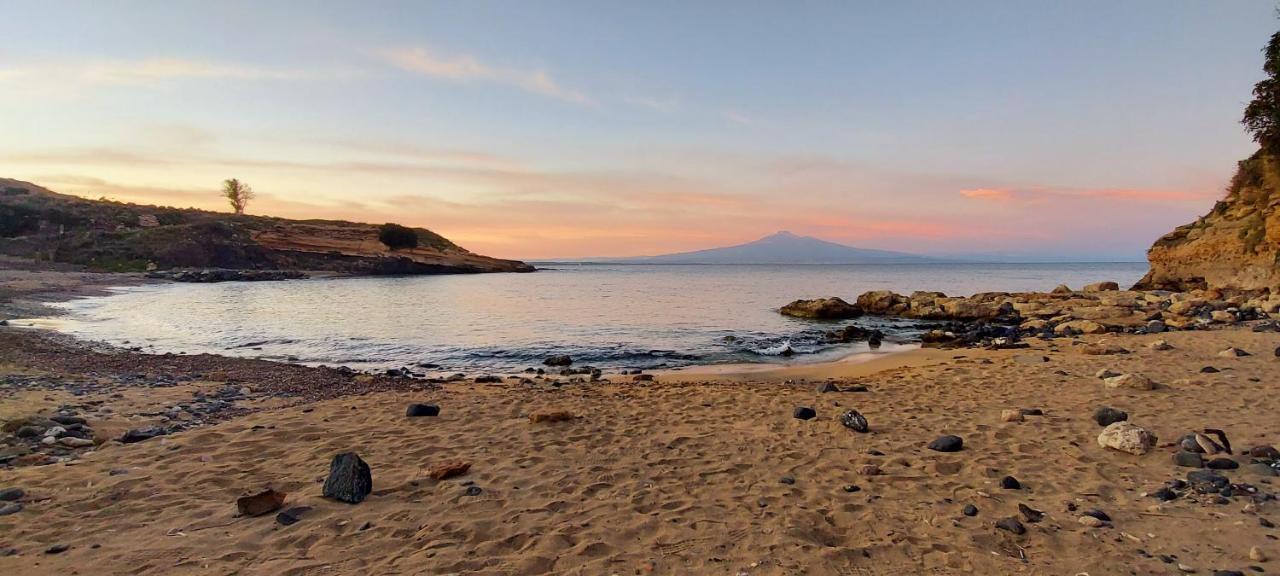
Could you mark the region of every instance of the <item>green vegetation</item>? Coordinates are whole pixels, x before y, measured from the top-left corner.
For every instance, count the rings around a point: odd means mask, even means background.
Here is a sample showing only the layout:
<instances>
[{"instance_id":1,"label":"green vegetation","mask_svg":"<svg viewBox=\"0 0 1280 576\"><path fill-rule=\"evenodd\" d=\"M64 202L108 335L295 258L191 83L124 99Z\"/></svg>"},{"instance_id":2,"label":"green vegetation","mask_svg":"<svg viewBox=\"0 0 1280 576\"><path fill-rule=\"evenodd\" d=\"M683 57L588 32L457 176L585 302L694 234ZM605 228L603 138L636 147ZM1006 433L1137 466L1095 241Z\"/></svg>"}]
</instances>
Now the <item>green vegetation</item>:
<instances>
[{"instance_id":1,"label":"green vegetation","mask_svg":"<svg viewBox=\"0 0 1280 576\"><path fill-rule=\"evenodd\" d=\"M228 200L232 207L235 214L243 214L249 202L255 198L255 193L251 187L235 178L224 181L221 195Z\"/></svg>"},{"instance_id":2,"label":"green vegetation","mask_svg":"<svg viewBox=\"0 0 1280 576\"><path fill-rule=\"evenodd\" d=\"M1247 106L1243 115L1242 122L1258 144L1264 149L1272 153L1280 152L1280 32L1273 34L1263 51L1265 59L1263 68L1268 77L1254 85L1254 98Z\"/></svg>"},{"instance_id":3,"label":"green vegetation","mask_svg":"<svg viewBox=\"0 0 1280 576\"><path fill-rule=\"evenodd\" d=\"M419 240L418 235L413 229L393 223L385 223L379 229L379 240L392 251L408 248L415 248L419 246Z\"/></svg>"}]
</instances>

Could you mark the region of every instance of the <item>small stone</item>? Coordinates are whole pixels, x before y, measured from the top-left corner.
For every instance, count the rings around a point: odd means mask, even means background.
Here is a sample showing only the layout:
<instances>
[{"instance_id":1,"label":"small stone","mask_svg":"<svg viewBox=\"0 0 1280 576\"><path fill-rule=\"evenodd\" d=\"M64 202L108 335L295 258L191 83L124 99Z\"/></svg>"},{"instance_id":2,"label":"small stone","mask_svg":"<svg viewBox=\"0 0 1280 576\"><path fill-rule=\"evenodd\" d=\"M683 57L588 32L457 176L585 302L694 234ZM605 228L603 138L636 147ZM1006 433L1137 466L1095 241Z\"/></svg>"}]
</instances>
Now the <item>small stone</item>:
<instances>
[{"instance_id":1,"label":"small stone","mask_svg":"<svg viewBox=\"0 0 1280 576\"><path fill-rule=\"evenodd\" d=\"M1204 366L1198 371L1204 374L1219 373L1220 370L1212 366Z\"/></svg>"},{"instance_id":2,"label":"small stone","mask_svg":"<svg viewBox=\"0 0 1280 576\"><path fill-rule=\"evenodd\" d=\"M573 420L574 416L572 412L561 410L555 411L548 411L533 413L528 416L531 423L551 423L569 421Z\"/></svg>"},{"instance_id":3,"label":"small stone","mask_svg":"<svg viewBox=\"0 0 1280 576\"><path fill-rule=\"evenodd\" d=\"M816 417L816 411L810 407L797 407L793 413L794 418L804 420L808 420Z\"/></svg>"},{"instance_id":4,"label":"small stone","mask_svg":"<svg viewBox=\"0 0 1280 576\"><path fill-rule=\"evenodd\" d=\"M866 433L869 429L869 424L865 417L856 410L851 409L845 412L840 419L842 425L847 428L860 433Z\"/></svg>"},{"instance_id":5,"label":"small stone","mask_svg":"<svg viewBox=\"0 0 1280 576\"><path fill-rule=\"evenodd\" d=\"M464 493L467 496L477 496L481 494L483 490L478 486L473 485L467 487Z\"/></svg>"},{"instance_id":6,"label":"small stone","mask_svg":"<svg viewBox=\"0 0 1280 576\"><path fill-rule=\"evenodd\" d=\"M1173 461L1175 465L1183 467L1200 468L1204 466L1203 458L1200 454L1183 450L1181 450L1173 455Z\"/></svg>"},{"instance_id":7,"label":"small stone","mask_svg":"<svg viewBox=\"0 0 1280 576\"><path fill-rule=\"evenodd\" d=\"M347 452L335 456L331 462L329 474L323 486L323 495L328 498L354 504L362 501L372 492L372 480L370 467L355 452Z\"/></svg>"},{"instance_id":8,"label":"small stone","mask_svg":"<svg viewBox=\"0 0 1280 576\"><path fill-rule=\"evenodd\" d=\"M1100 369L1095 375L1096 378L1106 380L1104 379L1115 377L1121 375L1121 373L1114 371L1110 369Z\"/></svg>"},{"instance_id":9,"label":"small stone","mask_svg":"<svg viewBox=\"0 0 1280 576\"><path fill-rule=\"evenodd\" d=\"M1168 487L1163 487L1150 494L1152 497L1162 501L1171 501L1178 498L1178 494L1172 489Z\"/></svg>"},{"instance_id":10,"label":"small stone","mask_svg":"<svg viewBox=\"0 0 1280 576\"><path fill-rule=\"evenodd\" d=\"M1150 343L1148 346L1151 349L1157 351L1167 351L1175 348L1165 340L1161 339Z\"/></svg>"},{"instance_id":11,"label":"small stone","mask_svg":"<svg viewBox=\"0 0 1280 576\"><path fill-rule=\"evenodd\" d=\"M865 476L873 476L880 475L882 472L879 466L872 464L867 464L860 467L858 471L859 474Z\"/></svg>"},{"instance_id":12,"label":"small stone","mask_svg":"<svg viewBox=\"0 0 1280 576\"><path fill-rule=\"evenodd\" d=\"M1033 408L1029 409L1019 409L1020 413L1024 416L1043 416L1044 414L1043 410L1038 408Z\"/></svg>"},{"instance_id":13,"label":"small stone","mask_svg":"<svg viewBox=\"0 0 1280 576\"><path fill-rule=\"evenodd\" d=\"M1108 514L1101 510L1097 509L1091 509L1084 512L1083 511L1083 515L1096 518L1104 522L1110 522L1111 518Z\"/></svg>"},{"instance_id":14,"label":"small stone","mask_svg":"<svg viewBox=\"0 0 1280 576\"><path fill-rule=\"evenodd\" d=\"M785 485L794 485L796 481L794 477L789 475L787 475L780 478L779 482Z\"/></svg>"},{"instance_id":15,"label":"small stone","mask_svg":"<svg viewBox=\"0 0 1280 576\"><path fill-rule=\"evenodd\" d=\"M94 446L94 441L90 439L74 437L72 436L66 436L58 439L58 443L71 448L79 448Z\"/></svg>"},{"instance_id":16,"label":"small stone","mask_svg":"<svg viewBox=\"0 0 1280 576\"><path fill-rule=\"evenodd\" d=\"M7 516L22 511L24 507L20 502L4 502L0 507L0 516Z\"/></svg>"},{"instance_id":17,"label":"small stone","mask_svg":"<svg viewBox=\"0 0 1280 576\"><path fill-rule=\"evenodd\" d=\"M1124 411L1109 407L1104 406L1097 409L1093 414L1093 418L1097 424L1105 427L1117 422L1127 421L1129 415Z\"/></svg>"},{"instance_id":18,"label":"small stone","mask_svg":"<svg viewBox=\"0 0 1280 576\"><path fill-rule=\"evenodd\" d=\"M1218 357L1231 358L1243 357L1251 355L1247 351L1233 347L1228 347L1228 348L1218 353Z\"/></svg>"},{"instance_id":19,"label":"small stone","mask_svg":"<svg viewBox=\"0 0 1280 576\"><path fill-rule=\"evenodd\" d=\"M1000 482L1001 488L1008 490L1018 490L1022 488L1021 484L1015 477L1011 476L1004 476Z\"/></svg>"},{"instance_id":20,"label":"small stone","mask_svg":"<svg viewBox=\"0 0 1280 576\"><path fill-rule=\"evenodd\" d=\"M282 507L286 497L286 493L269 489L249 496L239 497L236 502L237 509L239 516L246 516L257 517L272 512Z\"/></svg>"},{"instance_id":21,"label":"small stone","mask_svg":"<svg viewBox=\"0 0 1280 576\"><path fill-rule=\"evenodd\" d=\"M12 487L10 488L0 489L0 501L16 501L21 499L25 496L25 492L22 488Z\"/></svg>"},{"instance_id":22,"label":"small stone","mask_svg":"<svg viewBox=\"0 0 1280 576\"><path fill-rule=\"evenodd\" d=\"M1124 375L1110 377L1103 380L1104 384L1107 388L1139 390L1145 391L1154 389L1156 385L1151 379L1139 374L1122 374Z\"/></svg>"},{"instance_id":23,"label":"small stone","mask_svg":"<svg viewBox=\"0 0 1280 576\"><path fill-rule=\"evenodd\" d=\"M997 528L1019 535L1025 534L1026 530L1025 526L1016 518L1012 517L1007 517L999 520L995 524Z\"/></svg>"},{"instance_id":24,"label":"small stone","mask_svg":"<svg viewBox=\"0 0 1280 576\"><path fill-rule=\"evenodd\" d=\"M573 364L573 359L567 355L559 355L546 358L543 362L544 365L558 367L569 366Z\"/></svg>"},{"instance_id":25,"label":"small stone","mask_svg":"<svg viewBox=\"0 0 1280 576\"><path fill-rule=\"evenodd\" d=\"M963 509L962 512L965 516L972 517L977 515L979 511L975 505L971 504L967 504Z\"/></svg>"},{"instance_id":26,"label":"small stone","mask_svg":"<svg viewBox=\"0 0 1280 576\"><path fill-rule=\"evenodd\" d=\"M1012 410L1006 409L1001 411L1001 421L1006 422L1020 422L1024 421L1024 416L1021 410Z\"/></svg>"},{"instance_id":27,"label":"small stone","mask_svg":"<svg viewBox=\"0 0 1280 576\"><path fill-rule=\"evenodd\" d=\"M430 470L428 474L432 479L438 480L442 480L458 476L464 474L470 469L471 465L469 462L461 461L451 461L437 465Z\"/></svg>"},{"instance_id":28,"label":"small stone","mask_svg":"<svg viewBox=\"0 0 1280 576\"><path fill-rule=\"evenodd\" d=\"M1187 482L1195 489L1199 492L1204 493L1217 492L1225 488L1229 487L1230 483L1229 479L1211 470L1199 470L1188 473L1187 478Z\"/></svg>"},{"instance_id":29,"label":"small stone","mask_svg":"<svg viewBox=\"0 0 1280 576\"><path fill-rule=\"evenodd\" d=\"M961 450L963 446L963 438L953 435L944 435L927 444L928 449L940 452L956 452Z\"/></svg>"},{"instance_id":30,"label":"small stone","mask_svg":"<svg viewBox=\"0 0 1280 576\"><path fill-rule=\"evenodd\" d=\"M299 522L302 518L312 508L305 506L297 506L284 510L276 515L276 522L283 526L288 526Z\"/></svg>"},{"instance_id":31,"label":"small stone","mask_svg":"<svg viewBox=\"0 0 1280 576\"><path fill-rule=\"evenodd\" d=\"M45 550L45 554L51 554L49 555L59 554L66 551L70 549L70 545L66 544L57 544L50 547Z\"/></svg>"},{"instance_id":32,"label":"small stone","mask_svg":"<svg viewBox=\"0 0 1280 576\"><path fill-rule=\"evenodd\" d=\"M1239 468L1239 464L1235 461L1231 459L1223 457L1219 457L1211 460L1206 463L1206 468L1217 470L1230 470Z\"/></svg>"},{"instance_id":33,"label":"small stone","mask_svg":"<svg viewBox=\"0 0 1280 576\"><path fill-rule=\"evenodd\" d=\"M121 442L127 444L140 442L154 438L165 434L164 429L152 426L148 427L132 429L126 432L120 439Z\"/></svg>"},{"instance_id":34,"label":"small stone","mask_svg":"<svg viewBox=\"0 0 1280 576\"><path fill-rule=\"evenodd\" d=\"M1126 421L1113 423L1104 428L1097 439L1098 444L1103 447L1139 456L1146 454L1157 443L1157 437L1153 434L1142 428Z\"/></svg>"},{"instance_id":35,"label":"small stone","mask_svg":"<svg viewBox=\"0 0 1280 576\"><path fill-rule=\"evenodd\" d=\"M818 385L816 389L816 393L831 393L840 392L840 389L833 382L824 382Z\"/></svg>"},{"instance_id":36,"label":"small stone","mask_svg":"<svg viewBox=\"0 0 1280 576\"><path fill-rule=\"evenodd\" d=\"M1100 527L1105 525L1105 522L1095 517L1086 515L1083 515L1078 518L1078 522L1086 526L1095 528Z\"/></svg>"},{"instance_id":37,"label":"small stone","mask_svg":"<svg viewBox=\"0 0 1280 576\"><path fill-rule=\"evenodd\" d=\"M1025 504L1019 503L1018 506L1019 511L1028 522L1033 523L1038 523L1043 519L1044 515L1042 511L1031 508Z\"/></svg>"},{"instance_id":38,"label":"small stone","mask_svg":"<svg viewBox=\"0 0 1280 576\"><path fill-rule=\"evenodd\" d=\"M1280 460L1280 450L1278 450L1274 447L1269 445L1260 445L1250 448L1249 453L1251 457L1269 460Z\"/></svg>"},{"instance_id":39,"label":"small stone","mask_svg":"<svg viewBox=\"0 0 1280 576\"><path fill-rule=\"evenodd\" d=\"M415 403L408 406L406 412L406 417L433 417L438 416L440 412L440 408L439 405Z\"/></svg>"},{"instance_id":40,"label":"small stone","mask_svg":"<svg viewBox=\"0 0 1280 576\"><path fill-rule=\"evenodd\" d=\"M848 493L852 493L860 491L861 489L858 485L848 484L843 487L844 492Z\"/></svg>"}]
</instances>

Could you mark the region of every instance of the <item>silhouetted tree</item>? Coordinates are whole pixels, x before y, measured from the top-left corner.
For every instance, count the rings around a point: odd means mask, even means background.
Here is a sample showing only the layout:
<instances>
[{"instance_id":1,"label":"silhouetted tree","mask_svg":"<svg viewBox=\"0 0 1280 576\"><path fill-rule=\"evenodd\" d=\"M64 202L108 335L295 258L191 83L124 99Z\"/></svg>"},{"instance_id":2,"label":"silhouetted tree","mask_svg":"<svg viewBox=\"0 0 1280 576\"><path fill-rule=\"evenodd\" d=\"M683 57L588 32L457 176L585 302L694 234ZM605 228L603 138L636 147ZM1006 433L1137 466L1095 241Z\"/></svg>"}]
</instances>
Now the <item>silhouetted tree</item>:
<instances>
[{"instance_id":1,"label":"silhouetted tree","mask_svg":"<svg viewBox=\"0 0 1280 576\"><path fill-rule=\"evenodd\" d=\"M255 196L254 192L251 187L233 178L224 181L223 185L222 194L229 202L236 214L243 214L247 205Z\"/></svg>"},{"instance_id":2,"label":"silhouetted tree","mask_svg":"<svg viewBox=\"0 0 1280 576\"><path fill-rule=\"evenodd\" d=\"M419 242L417 234L414 230L407 227L392 223L386 223L379 228L379 240L393 251L398 249L407 248L416 248Z\"/></svg>"},{"instance_id":3,"label":"silhouetted tree","mask_svg":"<svg viewBox=\"0 0 1280 576\"><path fill-rule=\"evenodd\" d=\"M1268 77L1257 83L1253 89L1254 98L1245 109L1242 122L1255 141L1268 152L1280 152L1280 32L1273 34L1263 51L1265 59L1263 68Z\"/></svg>"}]
</instances>

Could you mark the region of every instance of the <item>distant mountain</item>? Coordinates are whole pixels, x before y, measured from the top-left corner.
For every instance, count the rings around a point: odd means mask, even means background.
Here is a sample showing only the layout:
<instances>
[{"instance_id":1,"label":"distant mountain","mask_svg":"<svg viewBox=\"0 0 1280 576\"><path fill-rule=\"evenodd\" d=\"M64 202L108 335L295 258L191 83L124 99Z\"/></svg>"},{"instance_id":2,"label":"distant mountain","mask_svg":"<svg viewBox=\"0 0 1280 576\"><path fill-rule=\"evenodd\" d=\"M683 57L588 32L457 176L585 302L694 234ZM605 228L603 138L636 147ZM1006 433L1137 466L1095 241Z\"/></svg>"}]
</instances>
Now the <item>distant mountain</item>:
<instances>
[{"instance_id":1,"label":"distant mountain","mask_svg":"<svg viewBox=\"0 0 1280 576\"><path fill-rule=\"evenodd\" d=\"M879 263L919 263L939 261L932 258L901 252L856 248L784 231L780 231L755 241L733 246L657 256L615 259L609 261L618 262L654 264L856 264Z\"/></svg>"}]
</instances>

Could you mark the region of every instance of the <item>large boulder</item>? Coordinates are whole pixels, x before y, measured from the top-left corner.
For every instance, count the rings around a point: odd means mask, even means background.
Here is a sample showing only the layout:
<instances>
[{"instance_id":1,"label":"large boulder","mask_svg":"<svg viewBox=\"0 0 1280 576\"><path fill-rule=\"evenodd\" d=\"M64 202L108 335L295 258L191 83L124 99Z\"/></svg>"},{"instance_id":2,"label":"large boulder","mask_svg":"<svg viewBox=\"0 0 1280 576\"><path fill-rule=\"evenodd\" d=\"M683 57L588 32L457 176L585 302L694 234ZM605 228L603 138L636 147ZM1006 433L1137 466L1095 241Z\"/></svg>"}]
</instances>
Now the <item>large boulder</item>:
<instances>
[{"instance_id":1,"label":"large boulder","mask_svg":"<svg viewBox=\"0 0 1280 576\"><path fill-rule=\"evenodd\" d=\"M819 319L846 319L858 317L864 312L859 307L852 305L837 297L806 300L796 300L784 306L779 310L781 314L800 318Z\"/></svg>"},{"instance_id":2,"label":"large boulder","mask_svg":"<svg viewBox=\"0 0 1280 576\"><path fill-rule=\"evenodd\" d=\"M1140 374L1123 374L1116 376L1108 377L1103 380L1105 387L1113 389L1124 389L1144 391L1155 389L1156 385L1152 380Z\"/></svg>"},{"instance_id":3,"label":"large boulder","mask_svg":"<svg viewBox=\"0 0 1280 576\"><path fill-rule=\"evenodd\" d=\"M1089 320L1074 320L1058 324L1054 329L1054 333L1059 335L1074 334L1103 334L1108 331L1106 327L1099 323Z\"/></svg>"},{"instance_id":4,"label":"large boulder","mask_svg":"<svg viewBox=\"0 0 1280 576\"><path fill-rule=\"evenodd\" d=\"M1157 436L1138 426L1126 421L1111 423L1100 433L1097 439L1098 444L1103 447L1139 456L1147 453L1154 447L1157 441Z\"/></svg>"},{"instance_id":5,"label":"large boulder","mask_svg":"<svg viewBox=\"0 0 1280 576\"><path fill-rule=\"evenodd\" d=\"M856 299L857 307L870 314L892 316L905 314L910 310L911 301L908 297L886 290L865 292Z\"/></svg>"},{"instance_id":6,"label":"large boulder","mask_svg":"<svg viewBox=\"0 0 1280 576\"><path fill-rule=\"evenodd\" d=\"M1115 282L1107 281L1090 284L1083 287L1082 291L1088 293L1092 293L1110 291L1117 291L1120 289L1118 284Z\"/></svg>"}]
</instances>

